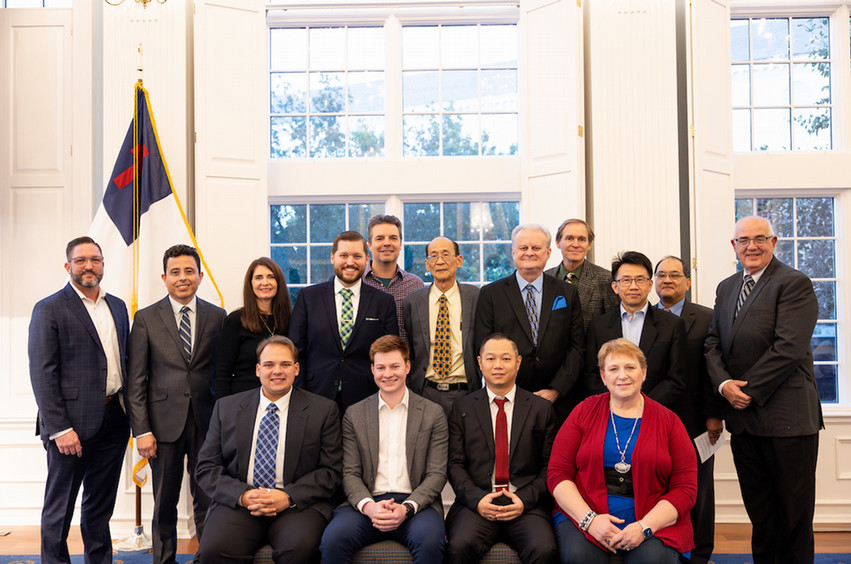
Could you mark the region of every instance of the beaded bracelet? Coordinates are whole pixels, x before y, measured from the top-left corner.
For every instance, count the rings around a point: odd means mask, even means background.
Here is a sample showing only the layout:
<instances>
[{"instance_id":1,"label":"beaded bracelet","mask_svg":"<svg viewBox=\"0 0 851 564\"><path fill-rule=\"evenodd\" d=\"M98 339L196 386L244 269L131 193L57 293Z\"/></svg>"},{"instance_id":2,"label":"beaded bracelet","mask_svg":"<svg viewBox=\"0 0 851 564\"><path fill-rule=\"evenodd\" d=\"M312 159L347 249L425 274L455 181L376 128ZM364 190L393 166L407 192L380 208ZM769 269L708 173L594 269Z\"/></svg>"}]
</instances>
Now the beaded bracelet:
<instances>
[{"instance_id":1,"label":"beaded bracelet","mask_svg":"<svg viewBox=\"0 0 851 564\"><path fill-rule=\"evenodd\" d=\"M579 529L584 532L588 529L590 525L593 520L597 515L593 510L589 510L583 518L579 524Z\"/></svg>"}]
</instances>

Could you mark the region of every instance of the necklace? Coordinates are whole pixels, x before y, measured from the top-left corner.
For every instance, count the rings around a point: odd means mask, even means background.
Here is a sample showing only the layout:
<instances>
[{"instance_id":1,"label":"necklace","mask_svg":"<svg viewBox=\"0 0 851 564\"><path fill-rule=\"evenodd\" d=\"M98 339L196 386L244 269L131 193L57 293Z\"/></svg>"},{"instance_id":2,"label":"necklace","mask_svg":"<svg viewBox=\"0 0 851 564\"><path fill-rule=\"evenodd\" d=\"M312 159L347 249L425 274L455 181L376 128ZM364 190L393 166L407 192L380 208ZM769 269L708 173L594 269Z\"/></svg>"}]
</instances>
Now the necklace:
<instances>
[{"instance_id":1,"label":"necklace","mask_svg":"<svg viewBox=\"0 0 851 564\"><path fill-rule=\"evenodd\" d=\"M275 319L271 315L267 316L261 313L260 317L263 324L268 332L270 336L274 335L277 328ZM273 325L271 329L266 321L267 317L272 317L273 321Z\"/></svg>"},{"instance_id":2,"label":"necklace","mask_svg":"<svg viewBox=\"0 0 851 564\"><path fill-rule=\"evenodd\" d=\"M618 436L617 429L614 418L614 414L610 404L610 412L613 429L616 441L616 446L621 458L620 462L615 463L614 467L617 472L623 474L628 473L632 465L625 462L625 455L632 438L643 409L643 398L642 396L638 415L635 419L632 430L626 443L623 449L621 449Z\"/></svg>"}]
</instances>

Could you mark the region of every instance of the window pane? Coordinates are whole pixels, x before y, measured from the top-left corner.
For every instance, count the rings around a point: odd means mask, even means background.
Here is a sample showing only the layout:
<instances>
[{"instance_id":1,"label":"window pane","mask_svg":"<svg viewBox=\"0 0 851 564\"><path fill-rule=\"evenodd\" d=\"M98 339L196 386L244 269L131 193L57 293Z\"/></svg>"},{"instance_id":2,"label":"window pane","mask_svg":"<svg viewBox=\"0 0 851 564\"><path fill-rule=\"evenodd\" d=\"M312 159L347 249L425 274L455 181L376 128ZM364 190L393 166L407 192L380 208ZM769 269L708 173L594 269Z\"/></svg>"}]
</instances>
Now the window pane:
<instances>
[{"instance_id":1,"label":"window pane","mask_svg":"<svg viewBox=\"0 0 851 564\"><path fill-rule=\"evenodd\" d=\"M762 198L757 200L757 215L768 219L771 223L775 234L779 237L794 237L793 214L793 198ZM786 264L794 265L793 261Z\"/></svg>"},{"instance_id":2,"label":"window pane","mask_svg":"<svg viewBox=\"0 0 851 564\"><path fill-rule=\"evenodd\" d=\"M776 151L789 150L791 145L790 136L790 116L789 109L755 109L753 113L753 149L761 151Z\"/></svg>"},{"instance_id":3,"label":"window pane","mask_svg":"<svg viewBox=\"0 0 851 564\"><path fill-rule=\"evenodd\" d=\"M309 33L309 63L311 69L332 70L341 70L345 68L346 56L346 29L342 27L336 28L310 28Z\"/></svg>"},{"instance_id":4,"label":"window pane","mask_svg":"<svg viewBox=\"0 0 851 564\"><path fill-rule=\"evenodd\" d=\"M430 273L426 272L425 259L427 244L413 244L405 243L404 248L404 269L419 276L427 283L431 282L432 278Z\"/></svg>"},{"instance_id":5,"label":"window pane","mask_svg":"<svg viewBox=\"0 0 851 564\"><path fill-rule=\"evenodd\" d=\"M794 242L789 240L779 240L775 248L775 256L782 262L794 268L795 262Z\"/></svg>"},{"instance_id":6,"label":"window pane","mask_svg":"<svg viewBox=\"0 0 851 564\"><path fill-rule=\"evenodd\" d=\"M514 271L513 261L511 255L511 246L509 242L504 244L483 244L483 251L484 254L483 259L485 282L491 282L509 275Z\"/></svg>"},{"instance_id":7,"label":"window pane","mask_svg":"<svg viewBox=\"0 0 851 564\"><path fill-rule=\"evenodd\" d=\"M402 27L402 43L403 69L435 69L439 67L439 49L435 47L439 44L439 28L435 26L427 27Z\"/></svg>"},{"instance_id":8,"label":"window pane","mask_svg":"<svg viewBox=\"0 0 851 564\"><path fill-rule=\"evenodd\" d=\"M403 146L404 156L434 156L438 155L440 151L439 142L439 122L437 116L415 116L404 116L403 121L404 137Z\"/></svg>"},{"instance_id":9,"label":"window pane","mask_svg":"<svg viewBox=\"0 0 851 564\"><path fill-rule=\"evenodd\" d=\"M271 244L292 243L302 243L306 242L306 205L275 205L270 206Z\"/></svg>"},{"instance_id":10,"label":"window pane","mask_svg":"<svg viewBox=\"0 0 851 564\"><path fill-rule=\"evenodd\" d=\"M403 89L403 111L409 112L436 111L439 100L439 72L435 71L417 72L407 71L402 73Z\"/></svg>"},{"instance_id":11,"label":"window pane","mask_svg":"<svg viewBox=\"0 0 851 564\"><path fill-rule=\"evenodd\" d=\"M308 282L307 273L307 251L306 247L283 246L276 246L271 248L272 254L271 258L278 263L284 273L288 286L295 284L305 284ZM294 292L291 287L290 292Z\"/></svg>"},{"instance_id":12,"label":"window pane","mask_svg":"<svg viewBox=\"0 0 851 564\"><path fill-rule=\"evenodd\" d=\"M491 26L483 25L480 29L480 41L479 54L482 67L517 67L517 38L516 25L495 25Z\"/></svg>"},{"instance_id":13,"label":"window pane","mask_svg":"<svg viewBox=\"0 0 851 564\"><path fill-rule=\"evenodd\" d=\"M330 260L332 245L310 245L310 274L311 276L310 283L313 284L327 280L333 276L333 266Z\"/></svg>"},{"instance_id":14,"label":"window pane","mask_svg":"<svg viewBox=\"0 0 851 564\"><path fill-rule=\"evenodd\" d=\"M790 81L789 64L782 64L771 63L767 64L753 64L753 104L765 106L776 105L786 105L790 103L789 87Z\"/></svg>"},{"instance_id":15,"label":"window pane","mask_svg":"<svg viewBox=\"0 0 851 564\"><path fill-rule=\"evenodd\" d=\"M310 214L311 242L332 242L345 224L345 204L313 204L310 208ZM330 248L327 253L330 257Z\"/></svg>"},{"instance_id":16,"label":"window pane","mask_svg":"<svg viewBox=\"0 0 851 564\"><path fill-rule=\"evenodd\" d=\"M306 118L302 117L272 117L270 128L270 156L273 158L296 157L307 157L306 142Z\"/></svg>"},{"instance_id":17,"label":"window pane","mask_svg":"<svg viewBox=\"0 0 851 564\"><path fill-rule=\"evenodd\" d=\"M353 116L348 118L349 124L349 156L356 157L379 157L384 155L385 130L384 132L385 120L384 116Z\"/></svg>"},{"instance_id":18,"label":"window pane","mask_svg":"<svg viewBox=\"0 0 851 564\"><path fill-rule=\"evenodd\" d=\"M836 349L836 323L818 323L815 328L811 342L815 362L834 362L837 360Z\"/></svg>"},{"instance_id":19,"label":"window pane","mask_svg":"<svg viewBox=\"0 0 851 564\"><path fill-rule=\"evenodd\" d=\"M310 154L314 157L341 157L345 156L345 141L346 137L343 129L344 119L336 116L330 117L310 117Z\"/></svg>"},{"instance_id":20,"label":"window pane","mask_svg":"<svg viewBox=\"0 0 851 564\"><path fill-rule=\"evenodd\" d=\"M444 235L447 237L456 241L477 241L480 239L479 234L479 225L474 226L471 220L470 212L471 204L468 202L448 202L444 204ZM477 202L477 207L480 211L483 205ZM478 277L478 269L475 276Z\"/></svg>"},{"instance_id":21,"label":"window pane","mask_svg":"<svg viewBox=\"0 0 851 564\"><path fill-rule=\"evenodd\" d=\"M478 30L477 26L441 26L441 65L445 68L475 68L478 64L477 56Z\"/></svg>"},{"instance_id":22,"label":"window pane","mask_svg":"<svg viewBox=\"0 0 851 564\"><path fill-rule=\"evenodd\" d=\"M834 240L803 240L798 242L797 250L798 254L798 269L811 278L831 278L835 277L835 272L834 268L835 260Z\"/></svg>"},{"instance_id":23,"label":"window pane","mask_svg":"<svg viewBox=\"0 0 851 564\"><path fill-rule=\"evenodd\" d=\"M440 203L405 203L403 206L404 220L404 239L407 241L412 241L428 242L441 233L440 228Z\"/></svg>"},{"instance_id":24,"label":"window pane","mask_svg":"<svg viewBox=\"0 0 851 564\"><path fill-rule=\"evenodd\" d=\"M735 199L735 220L737 221L742 218L749 216L754 215L753 206L753 200L748 198L749 199Z\"/></svg>"},{"instance_id":25,"label":"window pane","mask_svg":"<svg viewBox=\"0 0 851 564\"><path fill-rule=\"evenodd\" d=\"M747 61L750 59L749 54L749 20L731 20L731 61Z\"/></svg>"},{"instance_id":26,"label":"window pane","mask_svg":"<svg viewBox=\"0 0 851 564\"><path fill-rule=\"evenodd\" d=\"M305 113L307 105L307 76L303 73L273 73L270 77L270 87L271 93L270 112L287 114L296 113Z\"/></svg>"},{"instance_id":27,"label":"window pane","mask_svg":"<svg viewBox=\"0 0 851 564\"><path fill-rule=\"evenodd\" d=\"M814 290L819 304L819 319L836 320L836 283L833 281L813 281ZM822 327L820 324L818 327Z\"/></svg>"},{"instance_id":28,"label":"window pane","mask_svg":"<svg viewBox=\"0 0 851 564\"><path fill-rule=\"evenodd\" d=\"M310 93L310 108L311 112L329 113L341 113L346 111L346 96L344 83L345 77L345 73L310 73L310 79L309 83Z\"/></svg>"},{"instance_id":29,"label":"window pane","mask_svg":"<svg viewBox=\"0 0 851 564\"><path fill-rule=\"evenodd\" d=\"M750 65L732 65L732 106L745 106L750 105Z\"/></svg>"},{"instance_id":30,"label":"window pane","mask_svg":"<svg viewBox=\"0 0 851 564\"><path fill-rule=\"evenodd\" d=\"M270 66L272 70L284 70L303 71L307 69L307 30L303 28L294 28L290 29L270 29Z\"/></svg>"},{"instance_id":31,"label":"window pane","mask_svg":"<svg viewBox=\"0 0 851 564\"><path fill-rule=\"evenodd\" d=\"M516 114L510 114L488 115L486 114L481 116L482 128L482 155L513 155L517 153L517 148L518 128L517 121L518 119Z\"/></svg>"},{"instance_id":32,"label":"window pane","mask_svg":"<svg viewBox=\"0 0 851 564\"><path fill-rule=\"evenodd\" d=\"M829 18L793 18L792 23L792 57L798 59L829 59Z\"/></svg>"},{"instance_id":33,"label":"window pane","mask_svg":"<svg viewBox=\"0 0 851 564\"><path fill-rule=\"evenodd\" d=\"M797 105L804 105L827 104L831 102L830 95L830 63L795 63L793 67L793 103Z\"/></svg>"},{"instance_id":34,"label":"window pane","mask_svg":"<svg viewBox=\"0 0 851 564\"><path fill-rule=\"evenodd\" d=\"M517 70L482 70L480 74L481 111L517 112Z\"/></svg>"},{"instance_id":35,"label":"window pane","mask_svg":"<svg viewBox=\"0 0 851 564\"><path fill-rule=\"evenodd\" d=\"M479 115L471 115L445 114L443 118L442 136L443 142L443 155L449 156L470 155L478 155L479 149Z\"/></svg>"},{"instance_id":36,"label":"window pane","mask_svg":"<svg viewBox=\"0 0 851 564\"><path fill-rule=\"evenodd\" d=\"M815 375L820 397L821 403L838 403L837 370L838 366L834 364L815 365Z\"/></svg>"},{"instance_id":37,"label":"window pane","mask_svg":"<svg viewBox=\"0 0 851 564\"><path fill-rule=\"evenodd\" d=\"M460 250L463 257L463 266L456 271L456 276L459 281L464 282L478 282L480 279L481 260L480 255L480 248L478 244L459 244Z\"/></svg>"},{"instance_id":38,"label":"window pane","mask_svg":"<svg viewBox=\"0 0 851 564\"><path fill-rule=\"evenodd\" d=\"M824 198L797 198L796 202L798 219L797 230L798 237L832 237L834 234L834 221L833 198L826 197Z\"/></svg>"},{"instance_id":39,"label":"window pane","mask_svg":"<svg viewBox=\"0 0 851 564\"><path fill-rule=\"evenodd\" d=\"M794 146L795 150L828 150L832 148L831 133L831 108L802 108L793 110L794 120L793 126Z\"/></svg>"},{"instance_id":40,"label":"window pane","mask_svg":"<svg viewBox=\"0 0 851 564\"><path fill-rule=\"evenodd\" d=\"M732 122L733 140L733 150L738 152L751 151L751 135L750 110L746 109L733 110Z\"/></svg>"},{"instance_id":41,"label":"window pane","mask_svg":"<svg viewBox=\"0 0 851 564\"><path fill-rule=\"evenodd\" d=\"M789 59L789 38L788 19L783 19L760 19L752 21L753 43L753 60Z\"/></svg>"},{"instance_id":42,"label":"window pane","mask_svg":"<svg viewBox=\"0 0 851 564\"><path fill-rule=\"evenodd\" d=\"M348 206L349 212L349 230L358 231L366 237L368 233L367 226L369 219L375 215L386 213L384 204L351 204Z\"/></svg>"},{"instance_id":43,"label":"window pane","mask_svg":"<svg viewBox=\"0 0 851 564\"><path fill-rule=\"evenodd\" d=\"M348 72L348 100L349 104L348 111L353 112L378 113L384 112L385 98L384 72Z\"/></svg>"},{"instance_id":44,"label":"window pane","mask_svg":"<svg viewBox=\"0 0 851 564\"><path fill-rule=\"evenodd\" d=\"M468 112L475 112L479 110L478 71L461 70L463 71L442 71L442 85L441 108L445 110Z\"/></svg>"},{"instance_id":45,"label":"window pane","mask_svg":"<svg viewBox=\"0 0 851 564\"><path fill-rule=\"evenodd\" d=\"M383 27L374 28L348 28L348 69L383 69L385 62L385 40Z\"/></svg>"},{"instance_id":46,"label":"window pane","mask_svg":"<svg viewBox=\"0 0 851 564\"><path fill-rule=\"evenodd\" d=\"M516 202L489 202L486 207L484 220L480 221L483 232L483 238L486 240L511 240L511 232L515 226L519 224L520 204ZM510 244L509 247L509 264L513 264L510 259ZM477 221L474 213L472 221Z\"/></svg>"}]
</instances>

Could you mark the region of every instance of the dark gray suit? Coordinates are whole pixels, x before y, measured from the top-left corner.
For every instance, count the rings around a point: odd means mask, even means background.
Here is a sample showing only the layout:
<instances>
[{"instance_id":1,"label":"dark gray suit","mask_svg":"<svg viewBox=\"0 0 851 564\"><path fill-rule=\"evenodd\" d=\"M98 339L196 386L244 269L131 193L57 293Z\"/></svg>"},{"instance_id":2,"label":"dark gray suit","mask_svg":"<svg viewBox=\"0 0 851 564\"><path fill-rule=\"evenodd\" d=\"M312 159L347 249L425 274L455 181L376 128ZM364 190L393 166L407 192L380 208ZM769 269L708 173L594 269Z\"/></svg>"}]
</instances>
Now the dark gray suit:
<instances>
[{"instance_id":1,"label":"dark gray suit","mask_svg":"<svg viewBox=\"0 0 851 564\"><path fill-rule=\"evenodd\" d=\"M481 380L478 372L477 353L474 341L474 321L479 289L474 285L458 283L462 311L461 320L462 350L467 387L466 391L458 390L458 393L444 392L431 388L426 388L425 376L432 363L431 349L434 336L430 328L432 315L436 317L438 311L430 312L429 295L432 285L420 289L407 296L403 303L403 314L407 336L410 345L411 369L409 374L410 388L419 395L432 394L448 394L454 396L462 395L481 388ZM440 402L447 414L449 410L444 402ZM433 395L429 395L434 402L438 400Z\"/></svg>"},{"instance_id":2,"label":"dark gray suit","mask_svg":"<svg viewBox=\"0 0 851 564\"><path fill-rule=\"evenodd\" d=\"M154 564L173 562L176 554L176 529L177 507L183 475L184 455L188 458L196 531L200 539L209 502L205 494L197 488L194 476L198 453L207 431L214 401L211 390L214 368L214 347L225 316L224 310L198 298L193 330L194 340L190 362L186 359L169 296L136 313L130 335L127 392L127 406L134 437L152 432L157 441L157 457L149 460L152 472L155 503L152 528Z\"/></svg>"},{"instance_id":3,"label":"dark gray suit","mask_svg":"<svg viewBox=\"0 0 851 564\"><path fill-rule=\"evenodd\" d=\"M576 287L579 293L584 325L586 331L592 319L619 306L620 300L612 288L612 279L610 271L586 260L582 266L582 270ZM545 274L556 277L559 269L559 265L545 271Z\"/></svg>"},{"instance_id":4,"label":"dark gray suit","mask_svg":"<svg viewBox=\"0 0 851 564\"><path fill-rule=\"evenodd\" d=\"M749 382L741 390L753 399L747 408L737 411L725 400L724 412L727 428L733 435L731 444L744 502L753 525L752 548L755 562L812 562L814 550L812 522L815 498L815 471L818 447L818 432L823 426L821 408L814 372L811 339L818 316L818 304L810 278L773 258L736 316L736 305L743 282L743 273L737 273L722 281L717 288L714 314L705 349L709 374L716 390L724 380L735 379Z\"/></svg>"}]
</instances>

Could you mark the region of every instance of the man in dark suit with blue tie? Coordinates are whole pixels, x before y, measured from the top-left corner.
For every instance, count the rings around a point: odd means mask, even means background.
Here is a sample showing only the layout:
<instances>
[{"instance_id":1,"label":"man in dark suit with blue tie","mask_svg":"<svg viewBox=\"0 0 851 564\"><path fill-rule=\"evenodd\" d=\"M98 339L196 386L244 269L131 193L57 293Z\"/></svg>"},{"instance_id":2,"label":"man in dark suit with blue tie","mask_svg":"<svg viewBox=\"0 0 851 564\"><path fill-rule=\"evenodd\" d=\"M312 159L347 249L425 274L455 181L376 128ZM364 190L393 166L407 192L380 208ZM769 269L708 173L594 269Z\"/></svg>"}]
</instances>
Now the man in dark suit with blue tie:
<instances>
[{"instance_id":1,"label":"man in dark suit with blue tie","mask_svg":"<svg viewBox=\"0 0 851 564\"><path fill-rule=\"evenodd\" d=\"M201 539L209 498L197 487L194 474L199 452L208 428L214 402L211 390L214 367L214 347L225 316L222 309L197 297L196 292L203 277L199 255L192 246L175 245L165 251L163 259L164 273L162 277L169 295L158 302L136 313L129 341L127 407L139 454L149 459L153 479L154 505L152 526L153 564L169 564L176 561L177 508L184 471L184 458L188 467L197 538Z\"/></svg>"},{"instance_id":2,"label":"man in dark suit with blue tie","mask_svg":"<svg viewBox=\"0 0 851 564\"><path fill-rule=\"evenodd\" d=\"M369 348L376 339L387 334L399 335L395 301L391 295L363 283L362 278L368 258L368 247L362 235L354 230L338 234L333 243L331 258L335 275L333 279L300 290L290 320L289 337L300 352L301 370L300 386L309 391L337 401L341 414L350 406L375 393L377 389L370 372Z\"/></svg>"},{"instance_id":3,"label":"man in dark suit with blue tie","mask_svg":"<svg viewBox=\"0 0 851 564\"><path fill-rule=\"evenodd\" d=\"M31 381L39 410L36 431L41 437L47 453L48 470L41 524L41 561L46 564L69 563L70 558L66 542L79 489L83 485L80 526L87 563L112 563L112 552L109 521L113 511L129 426L119 400L125 380L125 361L129 323L125 302L107 293L99 285L103 276L104 260L100 246L89 237L78 237L67 244L65 268L71 281L61 290L36 304L32 313L28 343Z\"/></svg>"},{"instance_id":4,"label":"man in dark suit with blue tie","mask_svg":"<svg viewBox=\"0 0 851 564\"><path fill-rule=\"evenodd\" d=\"M812 283L806 275L780 262L773 255L777 239L768 220L760 217L746 217L738 221L731 242L743 269L718 284L713 319L705 344L707 366L713 386L724 398L724 418L731 435L731 448L745 507L753 525L751 545L754 563L812 562L814 557L813 523L818 434L823 425L821 406L815 378L811 340L818 317L819 307Z\"/></svg>"}]
</instances>

